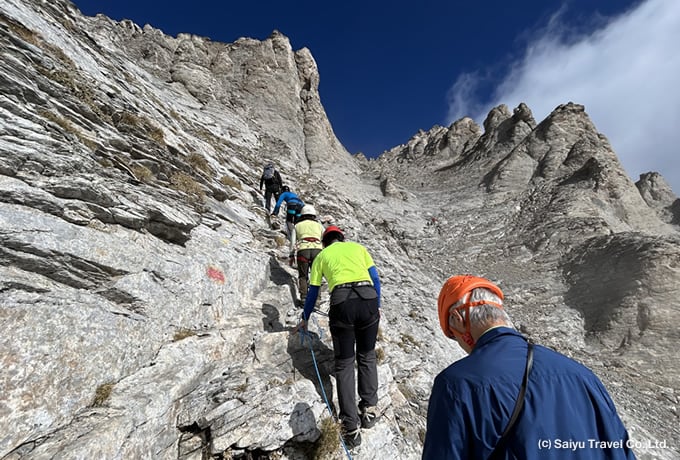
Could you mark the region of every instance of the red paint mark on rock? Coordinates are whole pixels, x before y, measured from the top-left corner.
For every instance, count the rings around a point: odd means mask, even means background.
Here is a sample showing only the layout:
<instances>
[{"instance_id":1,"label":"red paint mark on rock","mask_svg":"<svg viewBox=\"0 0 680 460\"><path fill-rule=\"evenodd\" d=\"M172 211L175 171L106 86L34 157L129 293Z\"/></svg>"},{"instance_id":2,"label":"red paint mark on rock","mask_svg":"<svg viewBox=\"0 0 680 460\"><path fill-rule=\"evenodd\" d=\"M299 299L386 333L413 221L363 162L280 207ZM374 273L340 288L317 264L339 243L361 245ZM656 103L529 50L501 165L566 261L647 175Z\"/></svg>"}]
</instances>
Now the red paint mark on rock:
<instances>
[{"instance_id":1,"label":"red paint mark on rock","mask_svg":"<svg viewBox=\"0 0 680 460\"><path fill-rule=\"evenodd\" d=\"M225 282L225 276L223 272L217 268L210 266L207 269L207 273L208 277L215 281L216 281L221 284Z\"/></svg>"}]
</instances>

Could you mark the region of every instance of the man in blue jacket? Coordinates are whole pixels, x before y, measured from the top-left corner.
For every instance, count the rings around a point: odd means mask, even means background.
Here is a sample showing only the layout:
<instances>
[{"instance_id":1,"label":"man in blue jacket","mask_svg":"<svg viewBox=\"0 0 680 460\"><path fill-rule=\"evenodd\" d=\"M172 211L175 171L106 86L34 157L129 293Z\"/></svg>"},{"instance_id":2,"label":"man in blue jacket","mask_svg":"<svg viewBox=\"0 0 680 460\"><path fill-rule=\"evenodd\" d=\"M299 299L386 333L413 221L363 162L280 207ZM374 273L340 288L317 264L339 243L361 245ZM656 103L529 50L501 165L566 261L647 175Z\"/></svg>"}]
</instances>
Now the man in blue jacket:
<instances>
[{"instance_id":1,"label":"man in blue jacket","mask_svg":"<svg viewBox=\"0 0 680 460\"><path fill-rule=\"evenodd\" d=\"M500 289L488 280L468 275L449 277L440 292L438 306L440 325L445 335L455 340L469 355L446 368L435 379L430 398L427 419L427 430L422 458L427 460L458 459L568 459L605 460L634 459L627 432L608 393L599 379L588 369L570 358L542 346L532 345L530 350L527 340L515 330L502 305L503 295ZM508 426L518 398L523 404L513 425L500 444L501 436ZM524 386L525 373L529 378Z\"/></svg>"},{"instance_id":2,"label":"man in blue jacket","mask_svg":"<svg viewBox=\"0 0 680 460\"><path fill-rule=\"evenodd\" d=\"M303 207L304 207L304 203L295 193L291 192L289 187L284 185L282 188L283 192L279 195L274 209L271 215L273 216L277 216L281 206L285 201L286 205L286 233L289 240L291 239L295 223L300 214Z\"/></svg>"}]
</instances>

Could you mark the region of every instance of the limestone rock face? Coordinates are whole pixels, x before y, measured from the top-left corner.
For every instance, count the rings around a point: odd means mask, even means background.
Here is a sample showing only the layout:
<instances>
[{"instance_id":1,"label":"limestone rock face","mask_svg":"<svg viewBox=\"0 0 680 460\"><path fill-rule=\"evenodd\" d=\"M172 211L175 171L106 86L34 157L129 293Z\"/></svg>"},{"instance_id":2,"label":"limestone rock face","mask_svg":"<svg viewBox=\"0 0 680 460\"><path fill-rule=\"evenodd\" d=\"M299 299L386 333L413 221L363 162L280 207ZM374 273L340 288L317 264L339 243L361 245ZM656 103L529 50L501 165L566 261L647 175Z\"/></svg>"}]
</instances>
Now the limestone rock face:
<instances>
[{"instance_id":1,"label":"limestone rock face","mask_svg":"<svg viewBox=\"0 0 680 460\"><path fill-rule=\"evenodd\" d=\"M86 458L204 459L209 458L314 458L334 399L333 352L327 318L328 295L324 287L307 337L289 334L299 317L296 270L287 265L288 245L276 220L268 225L258 184L264 160L272 159L294 191L371 252L383 282L381 333L378 341L381 421L365 433L354 458L420 459L430 387L436 374L464 353L440 332L435 302L443 280L455 273L474 273L495 280L506 294L507 308L522 332L587 364L606 383L643 459L678 459L678 336L680 271L678 201L657 172L644 175L636 185L625 175L614 152L579 104L564 104L537 125L528 106L493 108L482 128L469 118L422 131L375 159L349 155L334 134L318 96L319 74L310 50L292 50L288 38L275 31L264 41L244 38L228 44L186 34L171 37L154 28L102 17L84 17L69 1L4 0L0 5L0 288L0 459ZM668 448L654 449L654 441L667 441Z\"/></svg>"},{"instance_id":2,"label":"limestone rock face","mask_svg":"<svg viewBox=\"0 0 680 460\"><path fill-rule=\"evenodd\" d=\"M656 210L664 221L678 225L680 222L680 201L671 189L671 188L662 176L656 172L650 172L640 175L639 181L635 183L643 199L651 208Z\"/></svg>"}]
</instances>

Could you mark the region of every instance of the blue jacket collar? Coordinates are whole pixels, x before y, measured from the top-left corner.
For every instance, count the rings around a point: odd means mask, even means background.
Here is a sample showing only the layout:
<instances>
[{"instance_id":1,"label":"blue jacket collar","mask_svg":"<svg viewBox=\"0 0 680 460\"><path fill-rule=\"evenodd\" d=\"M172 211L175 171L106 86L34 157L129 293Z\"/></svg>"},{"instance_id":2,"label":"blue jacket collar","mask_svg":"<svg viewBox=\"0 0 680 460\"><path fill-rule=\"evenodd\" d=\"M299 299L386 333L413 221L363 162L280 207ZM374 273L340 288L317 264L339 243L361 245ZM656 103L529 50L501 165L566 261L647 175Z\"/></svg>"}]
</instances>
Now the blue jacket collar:
<instances>
[{"instance_id":1,"label":"blue jacket collar","mask_svg":"<svg viewBox=\"0 0 680 460\"><path fill-rule=\"evenodd\" d=\"M492 328L483 333L476 343L472 351L473 352L478 349L493 341L497 338L501 336L507 335L511 335L524 338L519 332L514 329L507 327L502 326Z\"/></svg>"}]
</instances>

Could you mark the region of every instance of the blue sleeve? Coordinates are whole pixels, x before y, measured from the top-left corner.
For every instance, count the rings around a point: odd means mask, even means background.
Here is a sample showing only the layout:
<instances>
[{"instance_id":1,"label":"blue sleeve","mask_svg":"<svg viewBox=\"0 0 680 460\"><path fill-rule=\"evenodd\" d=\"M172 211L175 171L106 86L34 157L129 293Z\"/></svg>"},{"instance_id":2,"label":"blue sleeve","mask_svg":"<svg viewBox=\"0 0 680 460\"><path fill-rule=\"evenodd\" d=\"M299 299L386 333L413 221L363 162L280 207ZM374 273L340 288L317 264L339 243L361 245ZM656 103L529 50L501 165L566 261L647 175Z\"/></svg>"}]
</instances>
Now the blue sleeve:
<instances>
[{"instance_id":1,"label":"blue sleeve","mask_svg":"<svg viewBox=\"0 0 680 460\"><path fill-rule=\"evenodd\" d=\"M278 214L280 208L285 198L285 196L290 192L283 192L279 197L272 213L273 214Z\"/></svg>"},{"instance_id":2,"label":"blue sleeve","mask_svg":"<svg viewBox=\"0 0 680 460\"><path fill-rule=\"evenodd\" d=\"M319 291L320 287L313 285L309 285L308 292L305 301L304 309L303 314L303 319L308 320L315 306Z\"/></svg>"},{"instance_id":3,"label":"blue sleeve","mask_svg":"<svg viewBox=\"0 0 680 460\"><path fill-rule=\"evenodd\" d=\"M371 266L368 270L370 276L378 296L378 305L380 308L381 304L381 286L379 276L377 270L375 266Z\"/></svg>"}]
</instances>

